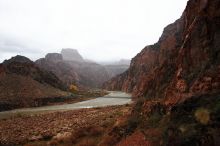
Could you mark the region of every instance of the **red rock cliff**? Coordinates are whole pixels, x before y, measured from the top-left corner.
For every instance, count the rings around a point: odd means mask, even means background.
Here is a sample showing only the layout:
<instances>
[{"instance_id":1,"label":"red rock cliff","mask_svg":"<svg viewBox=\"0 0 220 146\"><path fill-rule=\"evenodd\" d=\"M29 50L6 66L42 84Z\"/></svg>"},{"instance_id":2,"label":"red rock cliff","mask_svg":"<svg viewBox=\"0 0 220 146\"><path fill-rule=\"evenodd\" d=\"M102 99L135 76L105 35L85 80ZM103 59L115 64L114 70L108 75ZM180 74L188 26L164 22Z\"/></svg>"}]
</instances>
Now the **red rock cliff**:
<instances>
[{"instance_id":1,"label":"red rock cliff","mask_svg":"<svg viewBox=\"0 0 220 146\"><path fill-rule=\"evenodd\" d=\"M129 69L124 73L116 77L104 84L104 87L111 90L121 90L131 92L136 97L142 96L149 97L174 97L178 100L180 100L184 97L190 96L193 94L200 94L209 92L216 92L220 87L220 53L219 55L220 47L220 0L190 0L181 18L174 23L167 26L159 40L156 44L145 47L137 56L133 58Z\"/></svg>"}]
</instances>

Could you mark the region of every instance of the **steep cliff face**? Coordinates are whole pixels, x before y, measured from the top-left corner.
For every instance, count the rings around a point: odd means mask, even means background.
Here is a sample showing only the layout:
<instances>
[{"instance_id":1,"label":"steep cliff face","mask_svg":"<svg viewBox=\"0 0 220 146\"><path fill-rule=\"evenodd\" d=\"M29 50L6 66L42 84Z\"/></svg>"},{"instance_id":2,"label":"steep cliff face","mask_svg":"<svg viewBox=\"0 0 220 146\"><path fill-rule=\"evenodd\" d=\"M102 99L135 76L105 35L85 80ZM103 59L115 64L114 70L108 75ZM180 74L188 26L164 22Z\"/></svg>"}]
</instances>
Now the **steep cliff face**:
<instances>
[{"instance_id":1,"label":"steep cliff face","mask_svg":"<svg viewBox=\"0 0 220 146\"><path fill-rule=\"evenodd\" d=\"M76 49L64 48L66 49L62 49L61 53L63 57L64 60L69 61L73 61L84 62L84 59L83 58Z\"/></svg>"},{"instance_id":2,"label":"steep cliff face","mask_svg":"<svg viewBox=\"0 0 220 146\"><path fill-rule=\"evenodd\" d=\"M104 86L108 89L125 90L123 91L132 92L135 97L143 96L148 97L165 97L169 98L171 97L176 98L176 101L194 94L201 94L205 92L215 92L220 88L219 84L220 82L219 77L220 65L219 67L220 60L219 56L220 44L220 4L219 0L190 0L181 18L174 23L167 26L158 42L153 45L145 47L137 56L133 58L129 70L107 82Z\"/></svg>"},{"instance_id":3,"label":"steep cliff face","mask_svg":"<svg viewBox=\"0 0 220 146\"><path fill-rule=\"evenodd\" d=\"M170 82L170 77L174 74L176 58L180 45L182 41L181 36L183 32L183 23L181 18L174 23L166 27L161 37L157 43L153 45L147 46L135 57L132 59L130 67L126 72L114 78L105 84L104 87L107 87L109 89L113 89L122 90L128 92L132 92L134 96L142 96L148 94L153 94L156 88L162 84L166 84Z\"/></svg>"},{"instance_id":4,"label":"steep cliff face","mask_svg":"<svg viewBox=\"0 0 220 146\"><path fill-rule=\"evenodd\" d=\"M48 53L45 57L48 61L53 62L58 62L63 60L63 58L62 54L56 53Z\"/></svg>"},{"instance_id":5,"label":"steep cliff face","mask_svg":"<svg viewBox=\"0 0 220 146\"><path fill-rule=\"evenodd\" d=\"M180 19L165 28L163 33L159 40L156 44L146 47L135 57L132 60L130 68L124 73L112 79L104 84L104 87L111 90L123 90L132 93L136 100L135 105L131 113L126 122L121 122L121 126L117 126L110 132L109 136L114 132L114 137L118 136L121 141L118 146L134 145L165 146L185 146L189 145L212 146L216 146L220 145L218 132L220 129L219 125L220 121L218 114L220 107L220 45L220 0L189 0L187 6ZM120 129L118 135L116 129ZM124 133L119 133L124 130Z\"/></svg>"}]
</instances>

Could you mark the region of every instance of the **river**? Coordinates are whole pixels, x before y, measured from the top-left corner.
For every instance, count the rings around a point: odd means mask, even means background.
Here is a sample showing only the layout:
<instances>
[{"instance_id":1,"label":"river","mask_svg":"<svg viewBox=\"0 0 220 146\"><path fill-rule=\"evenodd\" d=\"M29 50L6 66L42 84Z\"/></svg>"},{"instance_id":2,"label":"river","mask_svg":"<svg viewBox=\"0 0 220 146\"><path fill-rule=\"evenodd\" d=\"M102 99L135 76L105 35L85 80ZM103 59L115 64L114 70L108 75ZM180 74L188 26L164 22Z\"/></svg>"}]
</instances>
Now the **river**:
<instances>
[{"instance_id":1,"label":"river","mask_svg":"<svg viewBox=\"0 0 220 146\"><path fill-rule=\"evenodd\" d=\"M70 110L87 108L100 107L118 105L122 105L131 103L131 95L127 93L118 91L109 91L109 94L102 97L100 97L90 100L80 102L71 104L54 105L50 106L46 106L29 108L16 109L14 110L0 112L0 119L6 118L14 116L29 115L36 113L40 113L58 111L65 111Z\"/></svg>"}]
</instances>

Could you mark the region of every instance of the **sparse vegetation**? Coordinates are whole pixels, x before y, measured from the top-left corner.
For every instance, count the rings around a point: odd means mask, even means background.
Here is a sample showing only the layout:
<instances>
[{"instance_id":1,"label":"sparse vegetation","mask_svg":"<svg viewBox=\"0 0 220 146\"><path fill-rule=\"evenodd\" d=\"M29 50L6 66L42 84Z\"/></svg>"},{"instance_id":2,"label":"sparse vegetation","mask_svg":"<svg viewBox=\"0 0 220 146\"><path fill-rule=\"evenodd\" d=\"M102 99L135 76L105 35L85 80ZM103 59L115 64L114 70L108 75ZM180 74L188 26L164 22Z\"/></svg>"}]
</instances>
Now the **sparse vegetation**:
<instances>
[{"instance_id":1,"label":"sparse vegetation","mask_svg":"<svg viewBox=\"0 0 220 146\"><path fill-rule=\"evenodd\" d=\"M81 146L91 146L96 145L101 143L103 138L107 136L106 134L108 133L117 121L117 119L122 115L117 113L124 113L129 112L130 106L114 106L112 107L98 108L86 109L71 111L50 113L37 115L33 116L19 117L15 117L11 119L0 120L0 130L2 131L0 134L0 145L10 144L13 145L22 145L27 144L24 146L43 146L41 145L60 146L72 145ZM12 129L8 129L8 127L15 127ZM27 130L21 130L25 128ZM10 132L7 131L10 130Z\"/></svg>"},{"instance_id":2,"label":"sparse vegetation","mask_svg":"<svg viewBox=\"0 0 220 146\"><path fill-rule=\"evenodd\" d=\"M72 85L71 84L69 88L70 92L75 93L77 93L79 90L77 86L73 84Z\"/></svg>"},{"instance_id":3,"label":"sparse vegetation","mask_svg":"<svg viewBox=\"0 0 220 146\"><path fill-rule=\"evenodd\" d=\"M210 113L207 109L201 108L199 109L197 109L195 113L195 116L197 120L198 121L202 124L207 125L209 123L210 119Z\"/></svg>"}]
</instances>

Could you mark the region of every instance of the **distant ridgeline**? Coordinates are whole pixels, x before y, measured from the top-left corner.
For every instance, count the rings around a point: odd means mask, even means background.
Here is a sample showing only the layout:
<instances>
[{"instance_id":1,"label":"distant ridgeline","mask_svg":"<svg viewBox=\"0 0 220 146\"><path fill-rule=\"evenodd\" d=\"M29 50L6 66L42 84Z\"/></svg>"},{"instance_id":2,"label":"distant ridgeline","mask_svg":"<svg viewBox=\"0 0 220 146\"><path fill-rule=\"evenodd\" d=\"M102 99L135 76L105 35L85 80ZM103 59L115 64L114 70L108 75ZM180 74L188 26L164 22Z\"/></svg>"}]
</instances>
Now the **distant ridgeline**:
<instances>
[{"instance_id":1,"label":"distant ridgeline","mask_svg":"<svg viewBox=\"0 0 220 146\"><path fill-rule=\"evenodd\" d=\"M73 49L62 49L61 54L57 53L50 53L45 56L45 58L37 59L36 63L39 67L49 71L51 71L59 77L65 84L69 86L73 84L82 87L96 88L100 88L104 82L121 73L122 73L128 69L129 65L127 62L127 64L123 62L121 65L121 63L110 65L101 65L97 63L83 59L83 57L79 54L77 50Z\"/></svg>"}]
</instances>

